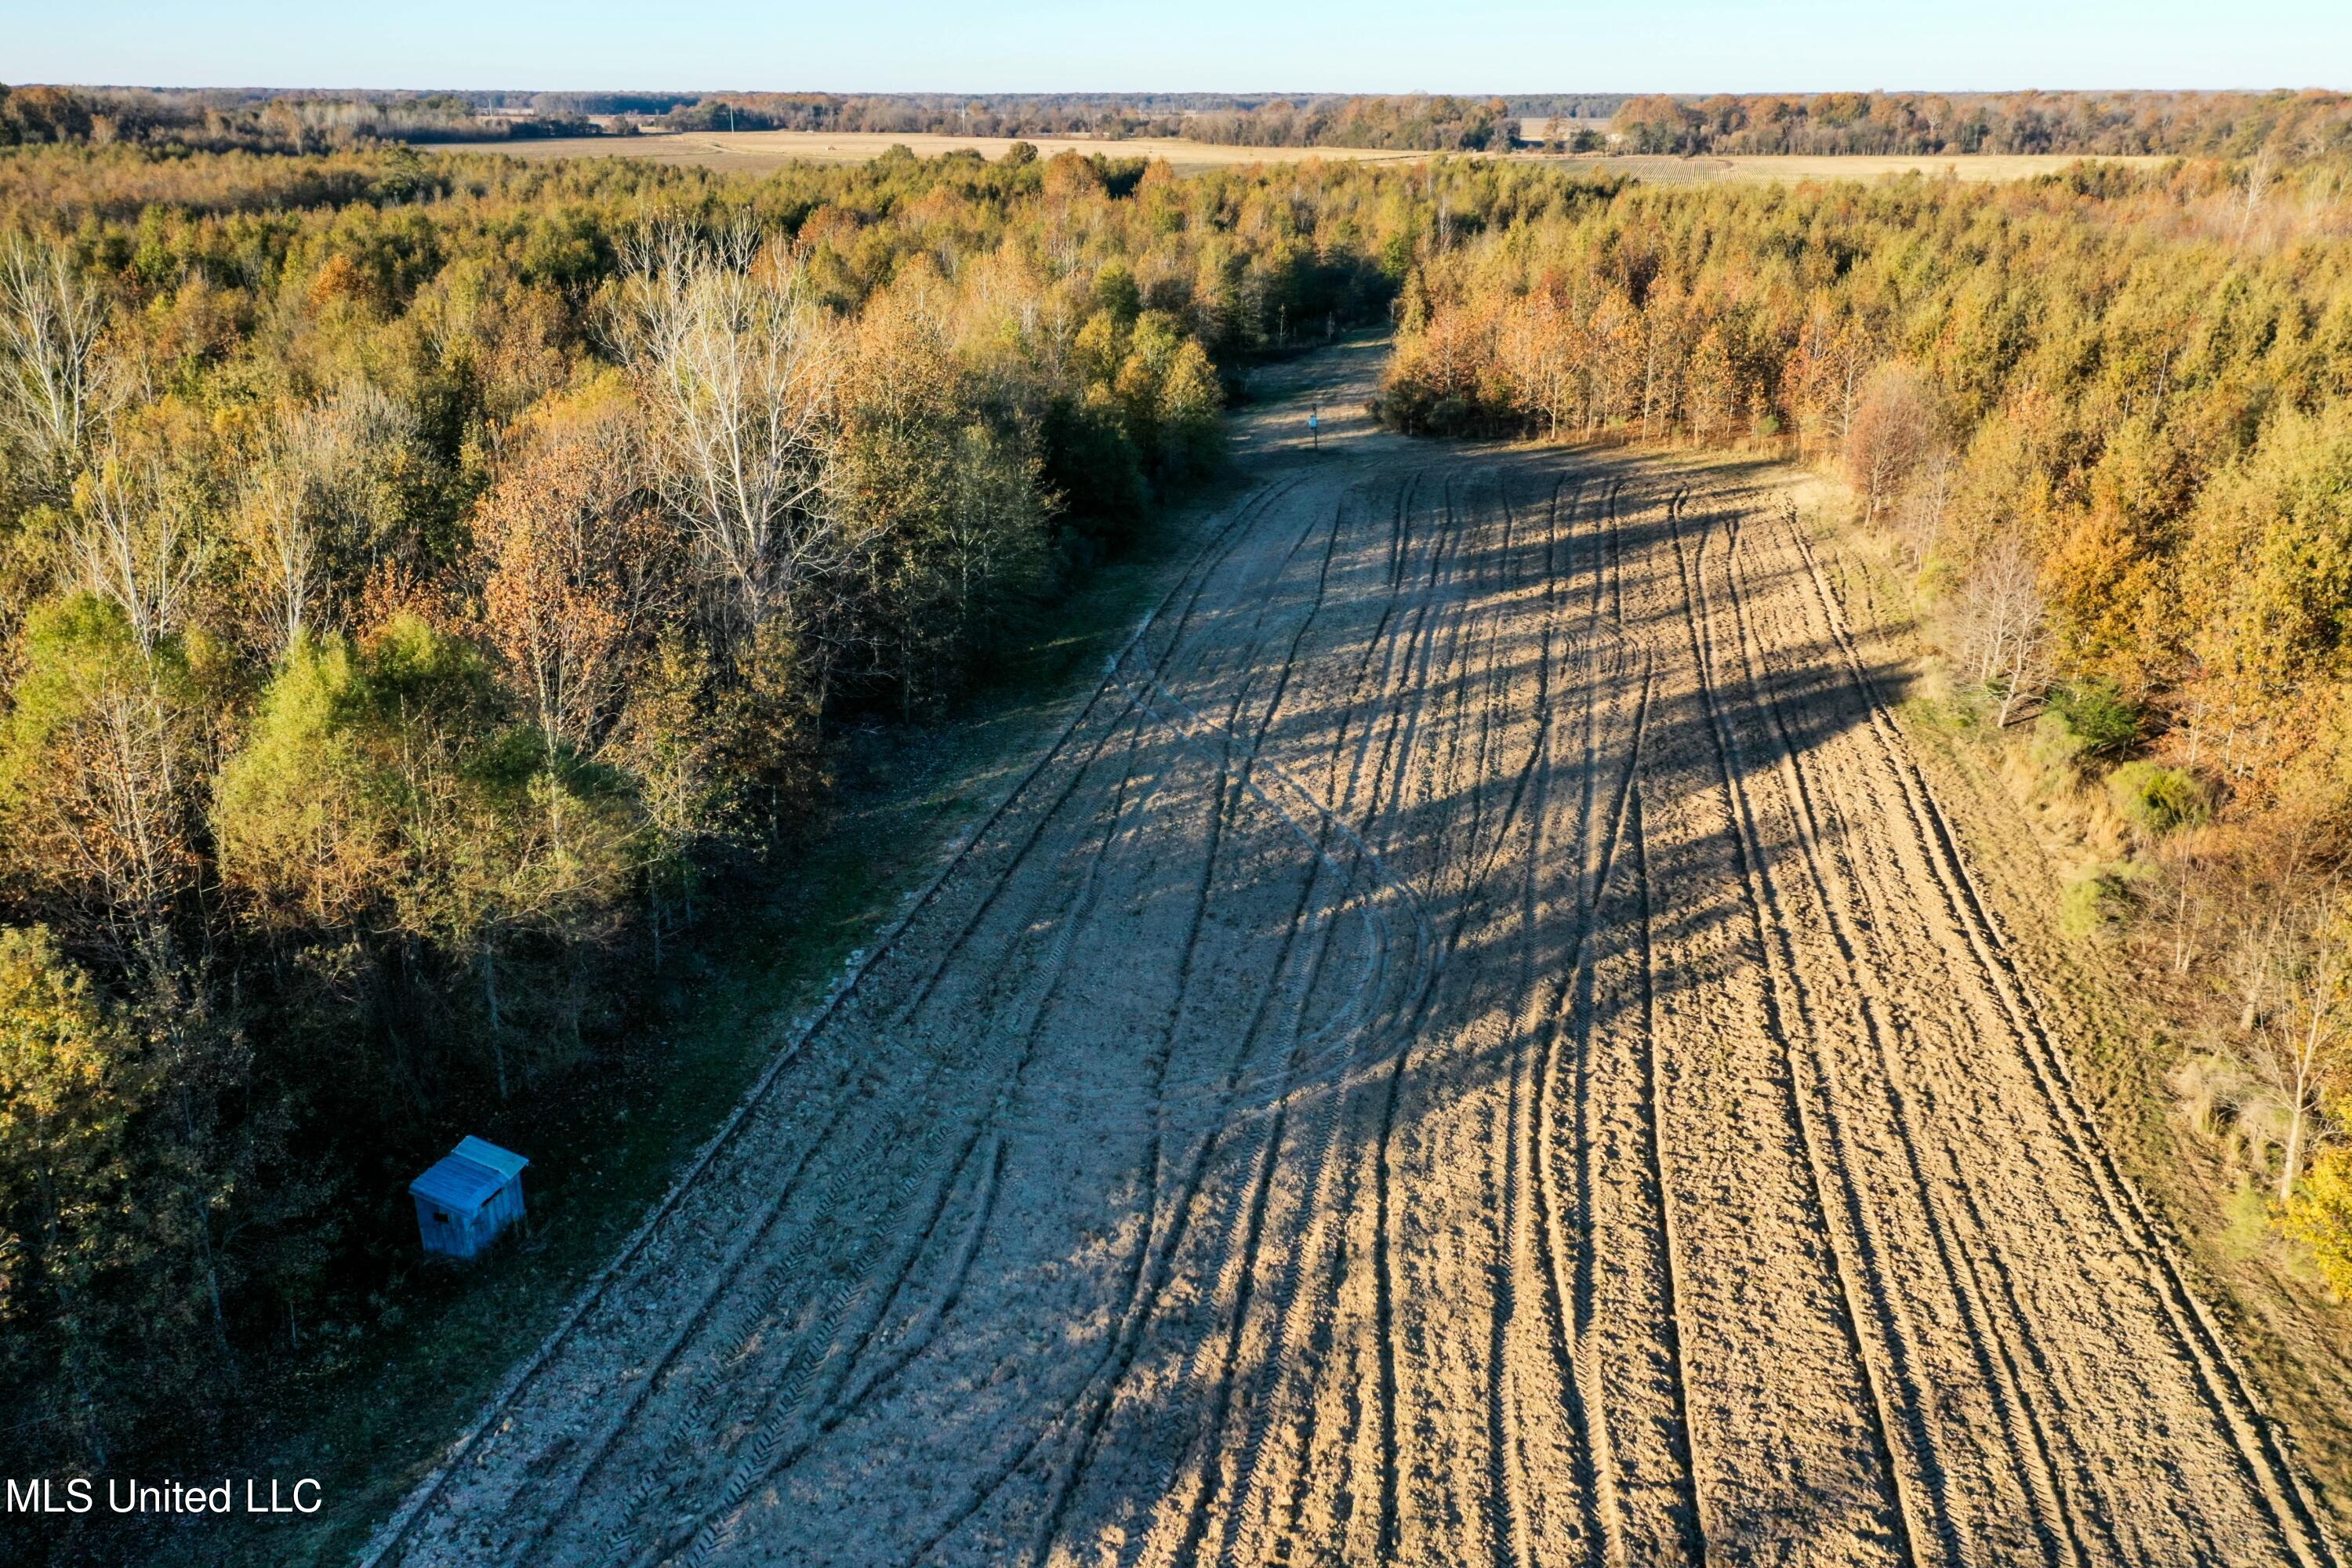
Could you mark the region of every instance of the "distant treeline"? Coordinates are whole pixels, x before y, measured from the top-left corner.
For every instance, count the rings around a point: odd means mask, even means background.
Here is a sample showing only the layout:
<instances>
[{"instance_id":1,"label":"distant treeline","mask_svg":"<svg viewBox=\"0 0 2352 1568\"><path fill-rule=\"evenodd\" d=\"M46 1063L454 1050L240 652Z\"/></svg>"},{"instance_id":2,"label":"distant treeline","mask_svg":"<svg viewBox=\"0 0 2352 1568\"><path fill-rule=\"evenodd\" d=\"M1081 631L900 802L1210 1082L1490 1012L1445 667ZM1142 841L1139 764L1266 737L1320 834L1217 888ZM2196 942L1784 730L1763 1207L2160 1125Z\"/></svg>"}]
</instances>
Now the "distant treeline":
<instances>
[{"instance_id":1,"label":"distant treeline","mask_svg":"<svg viewBox=\"0 0 2352 1568\"><path fill-rule=\"evenodd\" d=\"M1174 94L1116 100L1097 95L849 95L814 93L725 93L697 97L615 94L281 95L36 86L0 89L0 145L63 142L176 145L201 151L325 152L373 141L496 141L525 136L595 134L601 128L589 116L628 116L651 129L823 132L1021 137L1185 137L1226 144L1370 147L1412 151L1502 151L1511 147L1518 112L1504 100L1419 95L1250 100Z\"/></svg>"},{"instance_id":2,"label":"distant treeline","mask_svg":"<svg viewBox=\"0 0 2352 1568\"><path fill-rule=\"evenodd\" d=\"M1412 151L1507 150L1519 114L1539 110L1575 117L1615 107L1615 99L1545 100L1525 109L1498 98L1174 95L1014 95L771 93L513 93L351 94L33 86L0 89L0 145L60 142L172 144L202 151L242 150L316 153L377 141L497 141L526 136L595 134L602 128L590 118L625 116L651 129L823 132L1021 137L1184 137L1231 144L1374 147Z\"/></svg>"},{"instance_id":3,"label":"distant treeline","mask_svg":"<svg viewBox=\"0 0 2352 1568\"><path fill-rule=\"evenodd\" d=\"M590 115L623 115L655 131L848 132L959 136L1177 136L1251 146L1350 146L1436 153L1508 151L1519 113L1535 113L1497 99L1439 97L1225 97L1222 94L836 94L833 91L724 91L719 94L599 94L595 91L351 94L248 91L171 91L137 87L0 87L0 147L26 143L139 143L207 151L322 153L371 141L505 141L515 136L588 136L603 130ZM1617 99L1545 99L1546 113L1582 114Z\"/></svg>"},{"instance_id":4,"label":"distant treeline","mask_svg":"<svg viewBox=\"0 0 2352 1568\"><path fill-rule=\"evenodd\" d=\"M587 133L595 128L578 115L539 114L524 121L482 116L475 103L456 94L341 95L326 93L254 93L0 85L0 146L50 143L126 144L178 147L195 151L326 152L373 142L501 141L516 136Z\"/></svg>"},{"instance_id":5,"label":"distant treeline","mask_svg":"<svg viewBox=\"0 0 2352 1568\"><path fill-rule=\"evenodd\" d=\"M668 128L930 133L991 136L1179 137L1227 144L1278 146L1352 146L1418 151L1507 150L1517 116L1505 100L1422 95L1206 100L1193 94L1130 100L1083 95L958 98L950 96L719 93L669 110L663 122Z\"/></svg>"},{"instance_id":6,"label":"distant treeline","mask_svg":"<svg viewBox=\"0 0 2352 1568\"><path fill-rule=\"evenodd\" d=\"M1343 146L1415 151L1506 151L1513 144L1516 120L1505 100L1410 95L1317 99L1297 104L1278 100L1252 110L1193 116L1185 122L1184 134L1194 139L1224 143L1277 146Z\"/></svg>"},{"instance_id":7,"label":"distant treeline","mask_svg":"<svg viewBox=\"0 0 2352 1568\"><path fill-rule=\"evenodd\" d=\"M1511 113L1517 117L1541 120L1556 117L1568 120L1607 121L1616 114L1633 94L1587 94L1506 95Z\"/></svg>"},{"instance_id":8,"label":"distant treeline","mask_svg":"<svg viewBox=\"0 0 2352 1568\"><path fill-rule=\"evenodd\" d=\"M994 137L1092 136L1113 138L1181 135L1186 110L1182 105L1151 100L1116 100L1097 95L852 95L824 93L728 93L711 94L672 109L661 121L663 128L683 130L771 130L856 133L934 133Z\"/></svg>"},{"instance_id":9,"label":"distant treeline","mask_svg":"<svg viewBox=\"0 0 2352 1568\"><path fill-rule=\"evenodd\" d=\"M954 94L509 92L376 93L0 86L0 144L122 142L203 150L322 152L373 141L448 142L595 133L618 116L625 129L782 131L1023 137L1182 137L1218 143L1289 147L1339 146L1440 152L1498 152L1520 144L1520 123L1534 121L1527 140L1556 150L1674 153L1926 154L1992 153L2247 155L2259 148L2297 158L2352 145L2352 95L2334 92L2114 92L1727 94L1704 98L1589 94L1458 97L1447 95ZM1591 124L1606 118L1612 132L1605 143Z\"/></svg>"},{"instance_id":10,"label":"distant treeline","mask_svg":"<svg viewBox=\"0 0 2352 1568\"><path fill-rule=\"evenodd\" d=\"M1720 95L1701 99L1654 95L1630 99L1615 114L1612 127L1621 150L1646 153L1911 154L1994 153L2246 155L2267 145L2279 153L2307 156L2352 145L2352 95L2336 92L2026 92L1994 94L1859 93Z\"/></svg>"}]
</instances>

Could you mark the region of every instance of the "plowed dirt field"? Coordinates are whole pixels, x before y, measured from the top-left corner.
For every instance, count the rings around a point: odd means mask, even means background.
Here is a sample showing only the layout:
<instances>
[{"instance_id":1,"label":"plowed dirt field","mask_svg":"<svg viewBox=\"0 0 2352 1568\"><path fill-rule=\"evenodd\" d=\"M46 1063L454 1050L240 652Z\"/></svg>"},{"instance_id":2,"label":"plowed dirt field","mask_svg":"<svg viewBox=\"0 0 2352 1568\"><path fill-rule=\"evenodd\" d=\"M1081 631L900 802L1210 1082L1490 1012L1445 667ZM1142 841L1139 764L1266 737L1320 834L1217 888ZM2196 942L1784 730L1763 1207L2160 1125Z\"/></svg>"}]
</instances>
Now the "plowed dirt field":
<instances>
[{"instance_id":1,"label":"plowed dirt field","mask_svg":"<svg viewBox=\"0 0 2352 1568\"><path fill-rule=\"evenodd\" d=\"M1613 452L1406 443L1355 416L1378 362L1361 348L1302 362L1239 421L1248 497L1202 525L1197 553L1056 744L834 1002L496 1409L377 1538L376 1561L418 1565L896 1564L2331 1563L2336 1560L2275 1432L2106 1149L1887 706L1893 688L1770 470ZM1318 451L1300 423L1310 395L1327 410Z\"/></svg>"}]
</instances>

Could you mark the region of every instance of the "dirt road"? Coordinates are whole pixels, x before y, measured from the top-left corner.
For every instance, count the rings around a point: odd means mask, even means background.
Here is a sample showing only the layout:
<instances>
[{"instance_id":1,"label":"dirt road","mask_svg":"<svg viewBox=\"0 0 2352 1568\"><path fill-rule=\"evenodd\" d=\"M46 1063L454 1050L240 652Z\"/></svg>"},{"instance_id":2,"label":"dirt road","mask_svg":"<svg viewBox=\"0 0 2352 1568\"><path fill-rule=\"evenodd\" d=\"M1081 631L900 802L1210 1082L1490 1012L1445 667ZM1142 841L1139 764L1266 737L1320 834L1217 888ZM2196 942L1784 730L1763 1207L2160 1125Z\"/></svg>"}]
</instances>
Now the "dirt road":
<instances>
[{"instance_id":1,"label":"dirt road","mask_svg":"<svg viewBox=\"0 0 2352 1568\"><path fill-rule=\"evenodd\" d=\"M1833 577L1761 469L1628 456L1405 443L1356 416L1376 360L1359 349L1292 366L1241 424L1250 496L1204 529L1200 554L1049 756L886 943L479 1433L377 1538L377 1561L412 1564L1563 1563L2304 1564L2336 1562L2279 1441L2105 1149L1884 702L1891 676L1844 622ZM1305 447L1307 395L1326 398L1319 451Z\"/></svg>"}]
</instances>

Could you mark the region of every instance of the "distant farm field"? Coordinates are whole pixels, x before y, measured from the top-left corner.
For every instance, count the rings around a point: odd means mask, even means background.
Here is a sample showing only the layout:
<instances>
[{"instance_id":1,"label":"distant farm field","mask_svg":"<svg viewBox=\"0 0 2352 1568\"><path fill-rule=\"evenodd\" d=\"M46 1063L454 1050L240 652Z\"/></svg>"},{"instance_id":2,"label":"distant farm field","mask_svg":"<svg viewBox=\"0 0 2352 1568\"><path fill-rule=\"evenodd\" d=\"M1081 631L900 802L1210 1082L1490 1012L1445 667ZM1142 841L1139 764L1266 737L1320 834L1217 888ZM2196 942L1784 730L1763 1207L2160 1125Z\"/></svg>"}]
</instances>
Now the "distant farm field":
<instances>
[{"instance_id":1,"label":"distant farm field","mask_svg":"<svg viewBox=\"0 0 2352 1568\"><path fill-rule=\"evenodd\" d=\"M866 133L768 131L735 132L684 132L515 142L499 150L524 159L616 156L756 174L794 163L850 163L866 162L898 144L925 158L968 148L993 160L1013 145L1013 139L925 133ZM2052 173L2080 160L2072 155L1827 156L1675 156L1605 154L1540 160L1633 176L1651 184L1690 184L1726 179L1794 182L1810 179L1872 178L1911 172L1938 175L1948 170L1963 181L2003 181ZM1340 147L1308 148L1227 145L1170 138L1112 141L1076 137L1030 139L1042 156L1068 151L1123 157L1165 158L1181 172L1314 158L1356 162L1402 162L1428 156L1420 153ZM2161 163L2161 157L2132 157L2107 161L2143 165Z\"/></svg>"},{"instance_id":2,"label":"distant farm field","mask_svg":"<svg viewBox=\"0 0 2352 1568\"><path fill-rule=\"evenodd\" d=\"M897 144L926 158L969 148L994 160L1013 145L1013 139L925 133L861 133L770 131L734 132L679 132L623 137L593 137L518 142L499 149L523 158L623 156L731 171L761 172L794 163L850 163L867 162ZM1181 171L1296 160L1309 155L1331 160L1391 162L1413 159L1426 154L1370 149L1332 148L1302 149L1223 145L1177 139L1108 140L1069 137L1027 139L1046 158L1068 151L1128 158L1163 158Z\"/></svg>"}]
</instances>

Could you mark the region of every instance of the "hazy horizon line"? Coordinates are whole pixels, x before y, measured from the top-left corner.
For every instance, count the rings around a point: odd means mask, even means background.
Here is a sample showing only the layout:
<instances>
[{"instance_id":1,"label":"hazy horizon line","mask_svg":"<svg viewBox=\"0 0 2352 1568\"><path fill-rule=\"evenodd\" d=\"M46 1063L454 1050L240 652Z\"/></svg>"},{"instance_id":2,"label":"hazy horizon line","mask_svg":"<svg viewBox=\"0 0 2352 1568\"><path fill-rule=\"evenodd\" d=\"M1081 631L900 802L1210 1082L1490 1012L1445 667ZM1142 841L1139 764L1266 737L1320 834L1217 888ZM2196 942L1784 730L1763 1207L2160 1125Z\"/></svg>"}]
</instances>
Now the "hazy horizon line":
<instances>
[{"instance_id":1,"label":"hazy horizon line","mask_svg":"<svg viewBox=\"0 0 2352 1568\"><path fill-rule=\"evenodd\" d=\"M887 88L786 87L563 86L509 85L488 87L339 84L58 81L0 80L8 89L40 87L89 90L141 90L163 92L455 93L566 93L626 96L754 94L887 98L929 96L1009 99L1081 95L1095 97L1195 97L1272 99L1365 97L1533 98L1589 96L1752 97L1769 95L1812 96L1839 92L1884 95L2016 96L2027 94L2136 93L2219 95L2344 93L2350 89L2320 84L2213 87L2095 85L2000 87L1878 87L1827 86L1702 89L1597 87L1511 90L1483 89L1283 89L1108 88L996 89L961 87Z\"/></svg>"}]
</instances>

